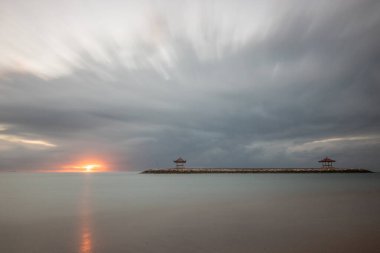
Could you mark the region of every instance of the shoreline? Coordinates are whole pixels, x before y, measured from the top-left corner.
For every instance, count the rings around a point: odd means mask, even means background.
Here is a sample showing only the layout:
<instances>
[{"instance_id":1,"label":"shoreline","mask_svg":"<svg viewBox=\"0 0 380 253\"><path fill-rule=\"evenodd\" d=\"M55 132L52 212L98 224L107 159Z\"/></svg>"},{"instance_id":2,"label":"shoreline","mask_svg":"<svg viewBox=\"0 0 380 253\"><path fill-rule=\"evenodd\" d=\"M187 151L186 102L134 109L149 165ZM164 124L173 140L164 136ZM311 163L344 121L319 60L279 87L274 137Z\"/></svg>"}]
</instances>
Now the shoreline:
<instances>
[{"instance_id":1,"label":"shoreline","mask_svg":"<svg viewBox=\"0 0 380 253\"><path fill-rule=\"evenodd\" d=\"M199 174L228 173L375 173L369 170L358 168L159 168L157 169L148 169L140 173L143 174Z\"/></svg>"}]
</instances>

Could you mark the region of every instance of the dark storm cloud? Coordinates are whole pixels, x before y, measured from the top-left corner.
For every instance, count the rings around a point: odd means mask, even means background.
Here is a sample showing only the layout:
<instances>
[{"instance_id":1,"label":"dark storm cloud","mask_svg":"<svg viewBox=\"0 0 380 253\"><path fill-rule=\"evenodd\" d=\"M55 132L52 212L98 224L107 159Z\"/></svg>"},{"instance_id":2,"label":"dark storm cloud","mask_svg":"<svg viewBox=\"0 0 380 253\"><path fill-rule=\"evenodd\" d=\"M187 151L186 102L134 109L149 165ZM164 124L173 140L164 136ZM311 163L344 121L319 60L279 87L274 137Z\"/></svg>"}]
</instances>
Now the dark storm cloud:
<instances>
[{"instance_id":1,"label":"dark storm cloud","mask_svg":"<svg viewBox=\"0 0 380 253\"><path fill-rule=\"evenodd\" d=\"M170 34L168 40L176 61L160 61L155 58L160 52L160 46L144 42L134 49L142 61L139 66L125 67L119 47L111 43L105 43L107 63L97 60L90 49L82 49L79 62L70 74L45 79L33 73L7 73L0 81L0 125L4 126L0 133L0 167L4 169L23 169L26 163L31 169L55 167L87 154L105 157L114 169L122 170L171 165L171 160L180 155L188 159L190 166L319 166L315 162L324 155L331 155L339 161L339 166L364 166L375 168L379 162L380 138L379 65L380 5L375 1L328 2L324 5L298 6L296 1L288 1L274 17L274 24L263 36L251 38L239 48L214 57L212 51L205 59L191 40L185 36ZM52 147L14 142L15 137L24 140L42 140L57 146ZM217 47L218 29L213 32L205 32L211 39L209 48ZM163 15L159 30L165 35L167 23Z\"/></svg>"}]
</instances>

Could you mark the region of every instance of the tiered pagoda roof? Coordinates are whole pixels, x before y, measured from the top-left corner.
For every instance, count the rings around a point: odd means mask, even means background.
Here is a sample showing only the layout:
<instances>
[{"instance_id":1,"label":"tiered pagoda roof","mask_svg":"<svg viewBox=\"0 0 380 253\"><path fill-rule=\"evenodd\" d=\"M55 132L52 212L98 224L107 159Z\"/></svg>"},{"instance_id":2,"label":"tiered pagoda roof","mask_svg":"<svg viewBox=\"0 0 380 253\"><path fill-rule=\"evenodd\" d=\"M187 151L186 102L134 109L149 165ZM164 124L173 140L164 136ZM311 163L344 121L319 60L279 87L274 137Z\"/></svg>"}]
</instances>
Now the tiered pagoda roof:
<instances>
[{"instance_id":1,"label":"tiered pagoda roof","mask_svg":"<svg viewBox=\"0 0 380 253\"><path fill-rule=\"evenodd\" d=\"M335 162L337 161L330 159L332 158L326 157L325 158L319 161L319 163L331 162Z\"/></svg>"},{"instance_id":2,"label":"tiered pagoda roof","mask_svg":"<svg viewBox=\"0 0 380 253\"><path fill-rule=\"evenodd\" d=\"M185 160L180 157L176 160L172 162L177 163L186 163L186 160Z\"/></svg>"}]
</instances>

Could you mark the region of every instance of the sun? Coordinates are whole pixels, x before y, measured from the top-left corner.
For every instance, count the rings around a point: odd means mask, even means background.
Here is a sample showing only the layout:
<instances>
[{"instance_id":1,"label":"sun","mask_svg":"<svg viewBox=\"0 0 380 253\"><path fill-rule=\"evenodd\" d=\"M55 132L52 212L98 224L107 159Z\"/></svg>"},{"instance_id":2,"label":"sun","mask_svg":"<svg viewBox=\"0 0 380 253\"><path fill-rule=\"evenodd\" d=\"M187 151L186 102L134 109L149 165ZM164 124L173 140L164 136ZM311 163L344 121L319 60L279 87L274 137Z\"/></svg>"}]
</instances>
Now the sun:
<instances>
[{"instance_id":1,"label":"sun","mask_svg":"<svg viewBox=\"0 0 380 253\"><path fill-rule=\"evenodd\" d=\"M89 165L86 165L82 167L86 170L86 172L90 172L97 166L95 165L91 165L93 164Z\"/></svg>"},{"instance_id":2,"label":"sun","mask_svg":"<svg viewBox=\"0 0 380 253\"><path fill-rule=\"evenodd\" d=\"M108 171L107 167L102 163L88 162L80 162L75 164L62 166L62 170L59 172L81 172L88 173L103 172Z\"/></svg>"},{"instance_id":3,"label":"sun","mask_svg":"<svg viewBox=\"0 0 380 253\"><path fill-rule=\"evenodd\" d=\"M82 166L81 166L85 171L86 172L92 172L97 169L102 167L101 165L97 164L87 164Z\"/></svg>"}]
</instances>

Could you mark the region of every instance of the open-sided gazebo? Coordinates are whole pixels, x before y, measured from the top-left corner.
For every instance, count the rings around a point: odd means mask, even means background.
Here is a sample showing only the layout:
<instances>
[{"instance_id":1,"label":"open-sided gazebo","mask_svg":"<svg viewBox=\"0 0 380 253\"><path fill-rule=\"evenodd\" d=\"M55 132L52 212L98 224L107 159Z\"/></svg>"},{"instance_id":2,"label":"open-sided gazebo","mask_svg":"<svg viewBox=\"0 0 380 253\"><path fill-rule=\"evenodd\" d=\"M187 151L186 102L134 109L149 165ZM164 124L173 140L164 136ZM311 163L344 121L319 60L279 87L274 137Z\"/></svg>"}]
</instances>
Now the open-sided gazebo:
<instances>
[{"instance_id":1,"label":"open-sided gazebo","mask_svg":"<svg viewBox=\"0 0 380 253\"><path fill-rule=\"evenodd\" d=\"M332 158L326 157L325 158L319 161L319 163L322 163L322 167L325 168L333 168L333 163L337 161L330 159Z\"/></svg>"},{"instance_id":2,"label":"open-sided gazebo","mask_svg":"<svg viewBox=\"0 0 380 253\"><path fill-rule=\"evenodd\" d=\"M172 161L176 164L176 168L184 168L185 166L186 160L185 160L180 157L176 160L174 161Z\"/></svg>"}]
</instances>

